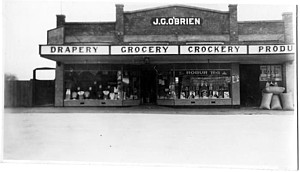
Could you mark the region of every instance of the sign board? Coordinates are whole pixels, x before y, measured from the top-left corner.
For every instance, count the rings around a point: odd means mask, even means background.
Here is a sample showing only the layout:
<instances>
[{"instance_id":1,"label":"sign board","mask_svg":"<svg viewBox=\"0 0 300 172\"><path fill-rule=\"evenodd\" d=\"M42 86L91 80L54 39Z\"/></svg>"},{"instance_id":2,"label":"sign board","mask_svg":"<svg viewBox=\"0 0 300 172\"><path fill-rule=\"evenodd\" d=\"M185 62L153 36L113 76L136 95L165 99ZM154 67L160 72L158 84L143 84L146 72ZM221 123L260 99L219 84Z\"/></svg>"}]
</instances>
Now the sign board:
<instances>
[{"instance_id":1,"label":"sign board","mask_svg":"<svg viewBox=\"0 0 300 172\"><path fill-rule=\"evenodd\" d=\"M249 45L249 54L281 54L294 53L294 49L293 45Z\"/></svg>"},{"instance_id":2,"label":"sign board","mask_svg":"<svg viewBox=\"0 0 300 172\"><path fill-rule=\"evenodd\" d=\"M155 45L151 46L147 45L148 46L111 46L111 55L151 55L162 54L160 55L178 54L178 46L159 45Z\"/></svg>"},{"instance_id":3,"label":"sign board","mask_svg":"<svg viewBox=\"0 0 300 172\"><path fill-rule=\"evenodd\" d=\"M43 55L182 55L228 55L235 54L239 55L248 54L285 54L294 53L295 49L294 45L135 45L99 46L95 45L85 46L50 45L49 45L40 45L40 54Z\"/></svg>"},{"instance_id":4,"label":"sign board","mask_svg":"<svg viewBox=\"0 0 300 172\"><path fill-rule=\"evenodd\" d=\"M281 65L261 65L260 68L261 72L259 80L262 81L282 81L282 69Z\"/></svg>"},{"instance_id":5,"label":"sign board","mask_svg":"<svg viewBox=\"0 0 300 172\"><path fill-rule=\"evenodd\" d=\"M176 75L178 76L179 75L185 75L202 76L220 76L218 77L225 76L230 76L230 70L221 70L215 69L217 70L208 69L210 70L188 70L180 71L176 71Z\"/></svg>"},{"instance_id":6,"label":"sign board","mask_svg":"<svg viewBox=\"0 0 300 172\"><path fill-rule=\"evenodd\" d=\"M40 47L40 54L43 55L109 55L109 46L57 46L43 45L41 46Z\"/></svg>"},{"instance_id":7,"label":"sign board","mask_svg":"<svg viewBox=\"0 0 300 172\"><path fill-rule=\"evenodd\" d=\"M180 46L180 54L247 54L247 46L245 45L182 45L184 46Z\"/></svg>"},{"instance_id":8,"label":"sign board","mask_svg":"<svg viewBox=\"0 0 300 172\"><path fill-rule=\"evenodd\" d=\"M151 18L151 24L154 26L197 26L202 25L203 19L199 17L153 17L155 18Z\"/></svg>"}]
</instances>

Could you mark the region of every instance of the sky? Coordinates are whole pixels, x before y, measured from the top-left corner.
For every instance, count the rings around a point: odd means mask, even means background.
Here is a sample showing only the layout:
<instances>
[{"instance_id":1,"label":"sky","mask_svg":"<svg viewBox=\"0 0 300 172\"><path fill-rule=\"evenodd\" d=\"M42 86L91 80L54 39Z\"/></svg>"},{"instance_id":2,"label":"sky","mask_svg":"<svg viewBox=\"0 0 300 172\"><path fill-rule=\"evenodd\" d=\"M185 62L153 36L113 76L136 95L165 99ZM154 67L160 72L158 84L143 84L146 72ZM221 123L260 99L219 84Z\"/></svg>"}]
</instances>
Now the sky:
<instances>
[{"instance_id":1,"label":"sky","mask_svg":"<svg viewBox=\"0 0 300 172\"><path fill-rule=\"evenodd\" d=\"M198 1L186 0L182 4L182 0L166 0L162 1L157 0L147 1L105 1L101 0L95 1L88 1L78 0L74 1L68 0L37 1L23 0L4 0L2 10L2 35L2 46L3 52L2 64L4 68L4 73L10 73L16 75L19 80L28 80L32 79L32 73L35 68L42 67L55 67L55 62L39 56L39 44L47 44L47 31L56 27L56 14L62 14L66 15L66 22L92 22L115 21L115 4L124 4L124 11L129 11L168 5L173 4L179 4L206 8L215 10L228 11L228 4L237 2L227 1L217 1L213 0L207 1ZM263 1L268 3L262 4L257 1L245 2L249 4L238 4L238 21L265 20L282 20L282 12L293 12L295 16L295 6L292 1L287 4L281 4L288 1L279 2L273 1ZM40 79L54 79L54 71L44 71L38 73L37 76Z\"/></svg>"}]
</instances>

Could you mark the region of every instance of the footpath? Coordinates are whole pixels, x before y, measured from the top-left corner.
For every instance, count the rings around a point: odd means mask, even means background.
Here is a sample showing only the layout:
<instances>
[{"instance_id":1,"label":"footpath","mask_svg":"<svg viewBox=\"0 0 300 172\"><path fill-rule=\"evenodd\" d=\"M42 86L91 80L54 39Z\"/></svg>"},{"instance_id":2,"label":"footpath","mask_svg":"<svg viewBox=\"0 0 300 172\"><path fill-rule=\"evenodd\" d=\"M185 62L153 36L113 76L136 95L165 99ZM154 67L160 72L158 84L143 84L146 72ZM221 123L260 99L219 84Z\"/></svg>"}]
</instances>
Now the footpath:
<instances>
[{"instance_id":1,"label":"footpath","mask_svg":"<svg viewBox=\"0 0 300 172\"><path fill-rule=\"evenodd\" d=\"M181 115L179 114L190 115L293 115L297 111L275 110L268 110L260 109L257 107L247 107L233 108L227 107L229 108L211 107L207 108L197 107L170 107L151 105L140 105L142 106L128 107L33 107L27 108L23 107L13 108L4 108L4 113L133 113L156 114L176 114Z\"/></svg>"}]
</instances>

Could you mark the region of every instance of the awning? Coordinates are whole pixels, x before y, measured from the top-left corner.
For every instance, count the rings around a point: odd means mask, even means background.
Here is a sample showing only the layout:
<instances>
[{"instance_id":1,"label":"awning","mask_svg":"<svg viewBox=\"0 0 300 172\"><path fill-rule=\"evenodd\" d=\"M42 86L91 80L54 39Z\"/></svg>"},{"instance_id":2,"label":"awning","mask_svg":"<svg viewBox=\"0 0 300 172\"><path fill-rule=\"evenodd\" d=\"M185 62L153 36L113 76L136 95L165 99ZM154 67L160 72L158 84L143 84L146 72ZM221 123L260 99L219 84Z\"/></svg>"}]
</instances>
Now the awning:
<instances>
[{"instance_id":1,"label":"awning","mask_svg":"<svg viewBox=\"0 0 300 172\"><path fill-rule=\"evenodd\" d=\"M295 60L294 45L133 45L99 46L94 45L92 46L87 46L55 45L40 45L40 55L45 58L64 63L108 63L131 64L140 64L145 63L145 59L147 59L147 63L200 63L209 61L212 63L230 63L265 64L270 64L281 63Z\"/></svg>"}]
</instances>

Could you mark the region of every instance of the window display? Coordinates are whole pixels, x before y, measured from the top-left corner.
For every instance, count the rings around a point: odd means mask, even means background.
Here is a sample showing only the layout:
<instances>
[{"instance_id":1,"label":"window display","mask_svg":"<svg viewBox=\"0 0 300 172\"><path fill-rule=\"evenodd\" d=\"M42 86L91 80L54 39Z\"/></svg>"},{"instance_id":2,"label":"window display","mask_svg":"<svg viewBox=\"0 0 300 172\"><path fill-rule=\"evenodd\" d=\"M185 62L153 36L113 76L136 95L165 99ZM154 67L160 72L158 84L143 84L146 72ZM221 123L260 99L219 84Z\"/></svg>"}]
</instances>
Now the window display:
<instances>
[{"instance_id":1,"label":"window display","mask_svg":"<svg viewBox=\"0 0 300 172\"><path fill-rule=\"evenodd\" d=\"M173 72L161 72L158 76L158 99L212 99L231 98L231 83L230 70L179 70L175 72L175 77L172 76Z\"/></svg>"},{"instance_id":2,"label":"window display","mask_svg":"<svg viewBox=\"0 0 300 172\"><path fill-rule=\"evenodd\" d=\"M134 100L139 99L139 73L135 71L122 70L122 67L118 70L65 70L65 100L83 100L87 99L110 100Z\"/></svg>"},{"instance_id":3,"label":"window display","mask_svg":"<svg viewBox=\"0 0 300 172\"><path fill-rule=\"evenodd\" d=\"M206 77L188 76L181 76L182 80L180 89L178 91L180 94L180 99L202 99L200 98L206 99L210 98L214 99L219 98L230 98L230 85L231 81L229 76L227 77L218 77L210 76Z\"/></svg>"},{"instance_id":4,"label":"window display","mask_svg":"<svg viewBox=\"0 0 300 172\"><path fill-rule=\"evenodd\" d=\"M277 81L282 81L282 66L280 65L262 65L260 66L261 74L259 80L262 81L274 82Z\"/></svg>"},{"instance_id":5,"label":"window display","mask_svg":"<svg viewBox=\"0 0 300 172\"><path fill-rule=\"evenodd\" d=\"M139 90L140 85L139 80L139 73L136 71L132 71L124 70L122 79L123 89L123 99L126 100L134 100L139 99Z\"/></svg>"},{"instance_id":6,"label":"window display","mask_svg":"<svg viewBox=\"0 0 300 172\"><path fill-rule=\"evenodd\" d=\"M148 75L142 75L141 67L136 65L125 65L113 66L101 65L103 66L91 65L87 66L81 65L74 65L65 67L64 79L65 83L64 94L65 106L105 106L109 105L114 106L126 106L137 105L143 102L142 90L147 93L151 90L149 86L146 86L141 83L141 77L148 77ZM183 67L174 65L162 65L155 68L154 78L150 78L154 81L151 88L155 87L153 95L157 104L170 105L200 105L215 104L222 105L231 103L232 92L231 87L233 76L231 76L231 69L221 69L219 64L214 66L218 69L205 69L204 65L201 66L193 65ZM198 99L200 101L194 101Z\"/></svg>"},{"instance_id":7,"label":"window display","mask_svg":"<svg viewBox=\"0 0 300 172\"><path fill-rule=\"evenodd\" d=\"M158 74L158 84L157 82L158 87L158 91L157 98L160 99L175 99L176 97L175 87L175 83L173 75L171 74L174 74L170 71L171 72L162 72Z\"/></svg>"},{"instance_id":8,"label":"window display","mask_svg":"<svg viewBox=\"0 0 300 172\"><path fill-rule=\"evenodd\" d=\"M121 99L121 82L122 81L118 82L117 77L117 72L122 72L120 71L66 71L65 74L65 84L66 88L65 100L69 100L70 96L68 95L71 94L72 100L96 99L104 99L117 100ZM93 75L93 72L97 74Z\"/></svg>"},{"instance_id":9,"label":"window display","mask_svg":"<svg viewBox=\"0 0 300 172\"><path fill-rule=\"evenodd\" d=\"M178 92L180 92L180 99L206 99L227 98L231 98L230 94L231 90L230 89L231 79L230 74L230 70L188 70L184 71L181 71L177 72L177 76L181 82L179 83L180 87L179 86Z\"/></svg>"},{"instance_id":10,"label":"window display","mask_svg":"<svg viewBox=\"0 0 300 172\"><path fill-rule=\"evenodd\" d=\"M230 98L231 90L230 91L231 86L230 85L231 83L230 70L187 70L185 71L179 71L176 73L176 77L178 77L179 82L179 86L177 92L180 93L179 99L209 99L226 98Z\"/></svg>"}]
</instances>

